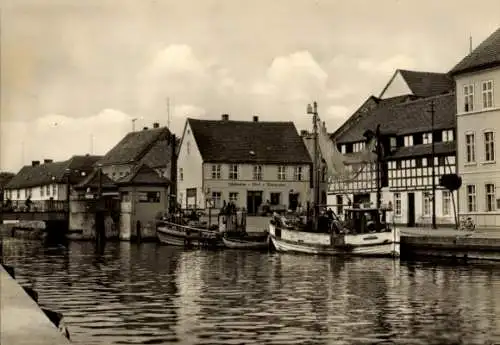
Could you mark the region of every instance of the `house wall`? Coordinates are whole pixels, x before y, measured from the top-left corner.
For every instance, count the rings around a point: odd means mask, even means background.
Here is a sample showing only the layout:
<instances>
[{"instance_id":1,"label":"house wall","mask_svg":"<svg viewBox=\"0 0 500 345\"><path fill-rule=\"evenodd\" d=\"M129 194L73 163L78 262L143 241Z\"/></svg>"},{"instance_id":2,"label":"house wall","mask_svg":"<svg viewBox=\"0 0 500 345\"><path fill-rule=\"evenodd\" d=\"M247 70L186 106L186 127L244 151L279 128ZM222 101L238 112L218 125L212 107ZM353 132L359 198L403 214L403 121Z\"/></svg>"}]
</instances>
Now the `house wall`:
<instances>
[{"instance_id":1,"label":"house wall","mask_svg":"<svg viewBox=\"0 0 500 345\"><path fill-rule=\"evenodd\" d=\"M394 78L390 83L387 88L381 96L382 99L388 98L405 95L414 94L408 86L406 82L398 71Z\"/></svg>"},{"instance_id":2,"label":"house wall","mask_svg":"<svg viewBox=\"0 0 500 345\"><path fill-rule=\"evenodd\" d=\"M31 195L31 200L49 200L51 197L55 200L66 200L66 184L49 184L51 185L37 186L29 188L13 189L4 190L4 199L11 198L9 199L13 201L18 200L26 200L29 195ZM17 195L19 190L19 196ZM42 188L43 190L43 196L42 193Z\"/></svg>"},{"instance_id":3,"label":"house wall","mask_svg":"<svg viewBox=\"0 0 500 345\"><path fill-rule=\"evenodd\" d=\"M128 192L128 196L121 202L122 212L120 228L120 238L124 240L129 240L138 236L137 229L137 222L141 223L141 231L140 235L141 239L147 239L156 238L155 216L159 213L165 213L168 208L168 188L151 186L130 186L130 187L120 187L120 193ZM141 201L141 194L149 192L158 192L160 196L159 202L149 202Z\"/></svg>"},{"instance_id":4,"label":"house wall","mask_svg":"<svg viewBox=\"0 0 500 345\"><path fill-rule=\"evenodd\" d=\"M186 195L186 189L196 188L196 208L203 208L204 204L203 183L203 174L202 169L203 161L199 150L194 139L191 128L188 123L185 128L180 146L177 163L177 200L182 206L184 208L187 200Z\"/></svg>"},{"instance_id":5,"label":"house wall","mask_svg":"<svg viewBox=\"0 0 500 345\"><path fill-rule=\"evenodd\" d=\"M462 186L459 191L459 213L464 216L471 217L478 228L492 228L500 230L500 210L496 201L494 211L486 211L486 197L485 184L491 183L496 186L496 199L500 199L500 80L500 67L462 75L456 77L457 117L457 130L458 172L462 179ZM495 139L495 160L491 162L485 162L484 130L493 130ZM482 92L481 94L482 81L493 80L493 107L489 109L483 109ZM467 153L465 139L466 133L475 133L475 153L476 161L472 163L466 163L466 157ZM470 112L464 112L464 85L474 84L474 110ZM476 212L468 212L466 185L476 185Z\"/></svg>"}]
</instances>

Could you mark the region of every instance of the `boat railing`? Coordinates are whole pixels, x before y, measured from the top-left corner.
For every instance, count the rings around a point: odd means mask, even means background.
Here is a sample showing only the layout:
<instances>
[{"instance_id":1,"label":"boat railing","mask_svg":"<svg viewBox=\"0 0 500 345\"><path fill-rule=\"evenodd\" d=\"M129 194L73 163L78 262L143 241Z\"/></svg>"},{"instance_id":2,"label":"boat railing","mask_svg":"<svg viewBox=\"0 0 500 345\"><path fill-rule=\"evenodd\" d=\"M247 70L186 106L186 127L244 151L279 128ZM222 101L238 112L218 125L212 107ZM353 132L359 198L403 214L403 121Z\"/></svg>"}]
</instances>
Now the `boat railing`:
<instances>
[{"instance_id":1,"label":"boat railing","mask_svg":"<svg viewBox=\"0 0 500 345\"><path fill-rule=\"evenodd\" d=\"M182 225L168 221L163 220L163 221L158 222L158 226L163 224L179 232L183 232L187 235L194 234L198 234L203 237L216 237L219 233L220 232L208 229L204 229L192 226L186 225Z\"/></svg>"}]
</instances>

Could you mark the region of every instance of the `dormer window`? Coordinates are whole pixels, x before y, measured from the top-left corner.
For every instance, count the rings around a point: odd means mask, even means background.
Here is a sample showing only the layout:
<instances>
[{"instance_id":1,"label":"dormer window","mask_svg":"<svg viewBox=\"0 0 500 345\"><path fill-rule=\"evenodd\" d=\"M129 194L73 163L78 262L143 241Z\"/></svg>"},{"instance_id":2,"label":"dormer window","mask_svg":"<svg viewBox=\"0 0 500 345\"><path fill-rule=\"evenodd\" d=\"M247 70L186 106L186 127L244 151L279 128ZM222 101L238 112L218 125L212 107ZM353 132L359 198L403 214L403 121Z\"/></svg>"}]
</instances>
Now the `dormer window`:
<instances>
[{"instance_id":1,"label":"dormer window","mask_svg":"<svg viewBox=\"0 0 500 345\"><path fill-rule=\"evenodd\" d=\"M397 148L397 138L395 137L391 137L390 140L390 149L393 150Z\"/></svg>"},{"instance_id":2,"label":"dormer window","mask_svg":"<svg viewBox=\"0 0 500 345\"><path fill-rule=\"evenodd\" d=\"M449 142L454 141L454 135L453 130L443 130L442 135L442 141L445 142Z\"/></svg>"},{"instance_id":3,"label":"dormer window","mask_svg":"<svg viewBox=\"0 0 500 345\"><path fill-rule=\"evenodd\" d=\"M425 133L423 134L422 143L425 144L431 144L433 140L433 138L432 133Z\"/></svg>"},{"instance_id":4,"label":"dormer window","mask_svg":"<svg viewBox=\"0 0 500 345\"><path fill-rule=\"evenodd\" d=\"M342 144L341 147L341 152L342 154L346 154L347 153L347 149L345 144Z\"/></svg>"},{"instance_id":5,"label":"dormer window","mask_svg":"<svg viewBox=\"0 0 500 345\"><path fill-rule=\"evenodd\" d=\"M353 152L360 152L364 149L365 145L365 143L363 142L356 142L355 144L354 142L353 148Z\"/></svg>"},{"instance_id":6,"label":"dormer window","mask_svg":"<svg viewBox=\"0 0 500 345\"><path fill-rule=\"evenodd\" d=\"M413 136L409 135L404 137L404 146L406 146L404 147L413 146Z\"/></svg>"}]
</instances>

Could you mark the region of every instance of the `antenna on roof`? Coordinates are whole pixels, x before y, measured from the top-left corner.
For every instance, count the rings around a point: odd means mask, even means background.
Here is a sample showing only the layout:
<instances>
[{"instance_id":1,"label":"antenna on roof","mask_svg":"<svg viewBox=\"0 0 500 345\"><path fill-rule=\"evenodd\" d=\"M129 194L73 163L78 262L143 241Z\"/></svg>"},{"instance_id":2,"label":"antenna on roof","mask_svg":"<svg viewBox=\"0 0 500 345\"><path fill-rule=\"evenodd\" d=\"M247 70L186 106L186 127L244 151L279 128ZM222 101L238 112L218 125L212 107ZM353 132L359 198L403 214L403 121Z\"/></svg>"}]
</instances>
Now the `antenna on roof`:
<instances>
[{"instance_id":1,"label":"antenna on roof","mask_svg":"<svg viewBox=\"0 0 500 345\"><path fill-rule=\"evenodd\" d=\"M472 35L470 35L469 40L469 54L471 54L473 49L472 48Z\"/></svg>"},{"instance_id":2,"label":"antenna on roof","mask_svg":"<svg viewBox=\"0 0 500 345\"><path fill-rule=\"evenodd\" d=\"M167 97L167 126L170 130L170 99L171 98Z\"/></svg>"}]
</instances>

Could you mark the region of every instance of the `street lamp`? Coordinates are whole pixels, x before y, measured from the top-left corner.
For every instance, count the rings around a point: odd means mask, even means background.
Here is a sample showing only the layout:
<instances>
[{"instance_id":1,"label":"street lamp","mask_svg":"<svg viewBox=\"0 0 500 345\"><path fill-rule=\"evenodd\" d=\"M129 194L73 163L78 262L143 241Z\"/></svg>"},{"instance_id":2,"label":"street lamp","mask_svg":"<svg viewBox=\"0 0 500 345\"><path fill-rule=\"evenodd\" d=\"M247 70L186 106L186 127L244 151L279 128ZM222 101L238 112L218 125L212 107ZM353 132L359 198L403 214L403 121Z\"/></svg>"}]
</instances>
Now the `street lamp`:
<instances>
[{"instance_id":1,"label":"street lamp","mask_svg":"<svg viewBox=\"0 0 500 345\"><path fill-rule=\"evenodd\" d=\"M313 169L314 205L313 214L313 223L314 229L317 229L318 224L319 208L319 177L318 154L318 119L317 102L315 101L312 105L310 104L307 105L306 111L308 115L313 115L313 132L314 146Z\"/></svg>"}]
</instances>

